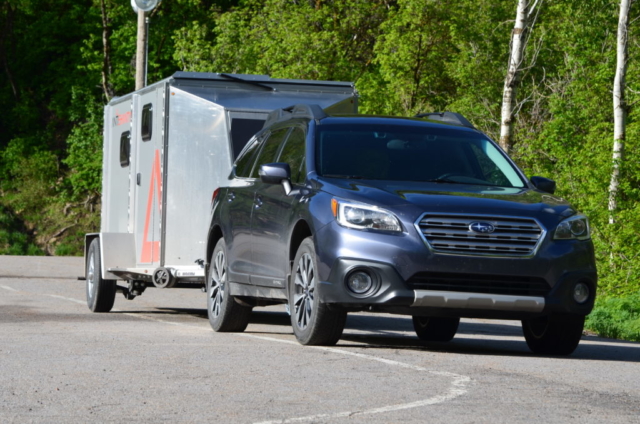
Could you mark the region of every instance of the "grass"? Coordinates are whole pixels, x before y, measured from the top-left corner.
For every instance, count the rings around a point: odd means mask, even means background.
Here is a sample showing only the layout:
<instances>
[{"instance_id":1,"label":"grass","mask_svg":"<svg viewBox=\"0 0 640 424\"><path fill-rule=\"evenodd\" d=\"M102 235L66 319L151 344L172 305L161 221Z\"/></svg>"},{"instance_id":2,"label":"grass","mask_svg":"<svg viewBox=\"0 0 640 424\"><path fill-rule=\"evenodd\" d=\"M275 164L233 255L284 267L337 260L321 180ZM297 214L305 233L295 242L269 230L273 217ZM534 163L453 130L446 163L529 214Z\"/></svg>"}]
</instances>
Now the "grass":
<instances>
[{"instance_id":1,"label":"grass","mask_svg":"<svg viewBox=\"0 0 640 424\"><path fill-rule=\"evenodd\" d=\"M610 338L621 339L631 341L640 341L640 293L622 297L611 297L601 298L597 300L595 308L587 318L585 326L587 329L595 332L600 336Z\"/></svg>"}]
</instances>

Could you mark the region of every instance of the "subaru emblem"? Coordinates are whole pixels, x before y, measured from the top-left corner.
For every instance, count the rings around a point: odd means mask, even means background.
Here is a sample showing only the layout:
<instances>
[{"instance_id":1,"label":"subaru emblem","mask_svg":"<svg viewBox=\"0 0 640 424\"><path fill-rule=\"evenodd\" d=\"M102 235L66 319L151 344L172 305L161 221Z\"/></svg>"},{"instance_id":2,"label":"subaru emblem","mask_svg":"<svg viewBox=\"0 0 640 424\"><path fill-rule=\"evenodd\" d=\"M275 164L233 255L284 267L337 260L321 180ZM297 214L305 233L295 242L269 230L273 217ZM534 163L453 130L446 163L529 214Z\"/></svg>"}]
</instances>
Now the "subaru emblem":
<instances>
[{"instance_id":1,"label":"subaru emblem","mask_svg":"<svg viewBox=\"0 0 640 424\"><path fill-rule=\"evenodd\" d=\"M491 224L486 222L472 222L469 226L469 230L476 233L487 234L493 233L495 231L495 227Z\"/></svg>"}]
</instances>

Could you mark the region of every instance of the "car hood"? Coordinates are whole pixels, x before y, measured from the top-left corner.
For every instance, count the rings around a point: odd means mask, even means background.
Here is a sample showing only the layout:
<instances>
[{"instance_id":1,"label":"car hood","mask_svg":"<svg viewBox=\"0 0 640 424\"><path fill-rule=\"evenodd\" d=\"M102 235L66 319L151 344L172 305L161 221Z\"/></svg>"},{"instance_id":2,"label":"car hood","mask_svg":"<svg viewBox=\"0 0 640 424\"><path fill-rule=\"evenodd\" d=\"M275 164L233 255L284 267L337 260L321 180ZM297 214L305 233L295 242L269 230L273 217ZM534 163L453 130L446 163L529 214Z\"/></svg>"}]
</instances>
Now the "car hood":
<instances>
[{"instance_id":1,"label":"car hood","mask_svg":"<svg viewBox=\"0 0 640 424\"><path fill-rule=\"evenodd\" d=\"M318 179L322 190L337 197L394 209L404 206L414 206L423 211L451 213L462 213L529 216L535 216L544 213L568 216L576 213L563 198L528 188L514 188L446 183L411 182L328 179Z\"/></svg>"}]
</instances>

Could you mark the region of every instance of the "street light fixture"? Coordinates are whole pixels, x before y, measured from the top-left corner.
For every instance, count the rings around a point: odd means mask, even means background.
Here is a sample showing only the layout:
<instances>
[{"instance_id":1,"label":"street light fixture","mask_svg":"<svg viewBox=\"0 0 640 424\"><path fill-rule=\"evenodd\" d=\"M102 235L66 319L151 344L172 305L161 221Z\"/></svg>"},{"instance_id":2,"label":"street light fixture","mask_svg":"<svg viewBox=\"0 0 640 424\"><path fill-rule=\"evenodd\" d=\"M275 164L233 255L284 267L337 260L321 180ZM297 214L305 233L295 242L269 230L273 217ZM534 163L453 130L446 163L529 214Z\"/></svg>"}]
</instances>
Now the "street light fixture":
<instances>
[{"instance_id":1,"label":"street light fixture","mask_svg":"<svg viewBox=\"0 0 640 424\"><path fill-rule=\"evenodd\" d=\"M137 38L135 90L138 90L147 85L148 32L149 20L145 13L154 9L159 4L161 0L131 0L131 5L134 11L138 15Z\"/></svg>"}]
</instances>

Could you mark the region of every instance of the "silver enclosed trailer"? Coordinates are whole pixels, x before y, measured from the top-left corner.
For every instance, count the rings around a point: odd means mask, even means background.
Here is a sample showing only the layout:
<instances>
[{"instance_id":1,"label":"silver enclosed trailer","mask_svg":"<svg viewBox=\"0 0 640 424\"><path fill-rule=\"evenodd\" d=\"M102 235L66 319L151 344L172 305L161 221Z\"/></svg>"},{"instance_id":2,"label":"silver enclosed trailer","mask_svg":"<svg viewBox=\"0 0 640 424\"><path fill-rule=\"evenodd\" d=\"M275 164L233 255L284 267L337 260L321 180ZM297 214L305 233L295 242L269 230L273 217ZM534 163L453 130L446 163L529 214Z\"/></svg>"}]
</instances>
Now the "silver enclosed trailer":
<instances>
[{"instance_id":1,"label":"silver enclosed trailer","mask_svg":"<svg viewBox=\"0 0 640 424\"><path fill-rule=\"evenodd\" d=\"M85 248L88 307L96 311L111 309L116 291L122 291L127 298L133 298L153 284L157 287L202 287L204 282L204 262L206 237L212 193L227 179L235 157L251 137L262 128L267 116L272 110L302 103L317 104L333 113L357 113L357 94L352 83L338 82L275 79L258 75L177 72L171 77L132 93L115 99L105 106L101 232L86 235ZM117 280L126 280L127 287L115 285Z\"/></svg>"}]
</instances>

